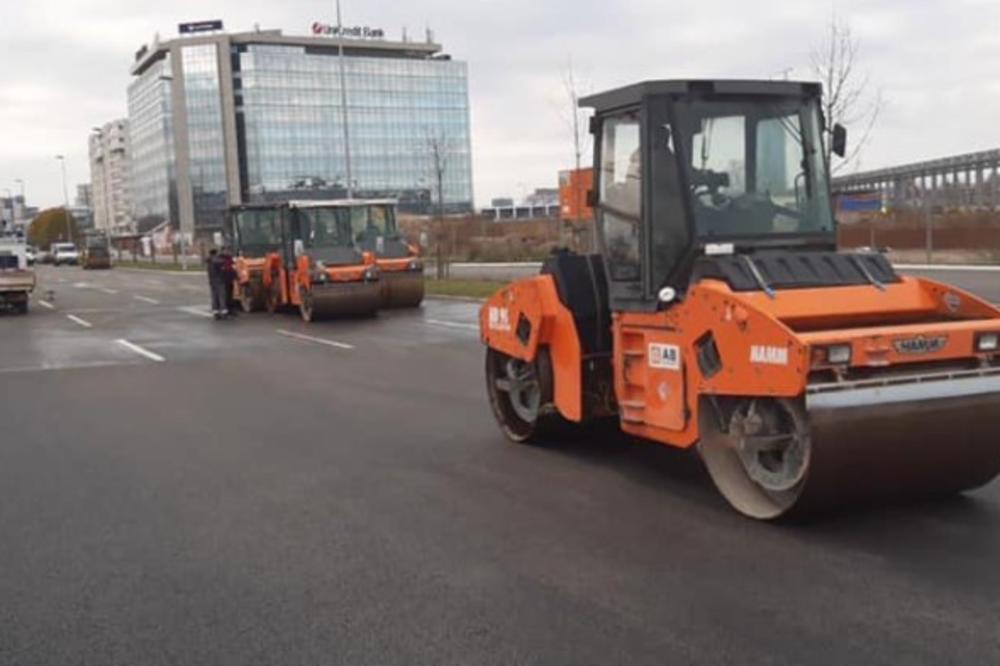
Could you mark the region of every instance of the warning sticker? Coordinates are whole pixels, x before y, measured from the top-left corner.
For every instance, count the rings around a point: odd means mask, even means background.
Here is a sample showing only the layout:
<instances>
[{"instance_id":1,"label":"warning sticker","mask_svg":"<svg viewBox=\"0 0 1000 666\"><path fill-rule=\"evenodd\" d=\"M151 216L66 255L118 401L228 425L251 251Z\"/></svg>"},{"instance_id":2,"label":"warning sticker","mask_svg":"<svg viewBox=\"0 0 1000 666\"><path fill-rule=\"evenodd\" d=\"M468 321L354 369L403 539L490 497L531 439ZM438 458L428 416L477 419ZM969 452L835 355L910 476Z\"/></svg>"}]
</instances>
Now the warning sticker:
<instances>
[{"instance_id":1,"label":"warning sticker","mask_svg":"<svg viewBox=\"0 0 1000 666\"><path fill-rule=\"evenodd\" d=\"M648 347L648 362L650 367L659 369L672 370L680 370L681 364L681 359L679 346L673 345L654 343L650 343Z\"/></svg>"}]
</instances>

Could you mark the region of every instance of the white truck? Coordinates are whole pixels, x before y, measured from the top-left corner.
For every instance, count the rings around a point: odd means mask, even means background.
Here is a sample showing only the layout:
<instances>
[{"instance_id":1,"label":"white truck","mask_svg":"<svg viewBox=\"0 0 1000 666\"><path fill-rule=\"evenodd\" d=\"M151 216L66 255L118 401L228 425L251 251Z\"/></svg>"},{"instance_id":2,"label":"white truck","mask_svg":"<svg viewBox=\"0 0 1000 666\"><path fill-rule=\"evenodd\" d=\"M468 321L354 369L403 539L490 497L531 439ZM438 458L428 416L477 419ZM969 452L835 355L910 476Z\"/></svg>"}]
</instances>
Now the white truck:
<instances>
[{"instance_id":1,"label":"white truck","mask_svg":"<svg viewBox=\"0 0 1000 666\"><path fill-rule=\"evenodd\" d=\"M0 237L0 307L11 309L22 314L27 314L29 306L29 297L36 285L35 273L27 265L27 247L23 239L14 237Z\"/></svg>"}]
</instances>

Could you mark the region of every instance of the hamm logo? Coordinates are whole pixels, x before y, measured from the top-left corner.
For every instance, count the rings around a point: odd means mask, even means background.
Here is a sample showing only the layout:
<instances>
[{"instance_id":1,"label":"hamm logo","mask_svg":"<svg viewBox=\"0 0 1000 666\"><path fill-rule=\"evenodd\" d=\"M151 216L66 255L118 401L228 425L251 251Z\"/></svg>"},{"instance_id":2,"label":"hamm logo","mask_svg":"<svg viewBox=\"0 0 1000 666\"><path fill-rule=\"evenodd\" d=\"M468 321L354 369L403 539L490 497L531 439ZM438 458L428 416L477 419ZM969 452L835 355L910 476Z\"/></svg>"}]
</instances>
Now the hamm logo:
<instances>
[{"instance_id":1,"label":"hamm logo","mask_svg":"<svg viewBox=\"0 0 1000 666\"><path fill-rule=\"evenodd\" d=\"M947 336L939 336L928 338L923 336L919 336L915 338L901 339L894 341L895 348L899 353L915 355L920 354L928 354L937 352L943 349L947 343Z\"/></svg>"},{"instance_id":2,"label":"hamm logo","mask_svg":"<svg viewBox=\"0 0 1000 666\"><path fill-rule=\"evenodd\" d=\"M502 307L490 306L488 312L488 329L496 331L507 332L511 331L510 317L508 308Z\"/></svg>"},{"instance_id":3,"label":"hamm logo","mask_svg":"<svg viewBox=\"0 0 1000 666\"><path fill-rule=\"evenodd\" d=\"M760 345L753 345L750 349L750 363L759 364L787 366L789 361L789 352L787 347L766 346Z\"/></svg>"}]
</instances>

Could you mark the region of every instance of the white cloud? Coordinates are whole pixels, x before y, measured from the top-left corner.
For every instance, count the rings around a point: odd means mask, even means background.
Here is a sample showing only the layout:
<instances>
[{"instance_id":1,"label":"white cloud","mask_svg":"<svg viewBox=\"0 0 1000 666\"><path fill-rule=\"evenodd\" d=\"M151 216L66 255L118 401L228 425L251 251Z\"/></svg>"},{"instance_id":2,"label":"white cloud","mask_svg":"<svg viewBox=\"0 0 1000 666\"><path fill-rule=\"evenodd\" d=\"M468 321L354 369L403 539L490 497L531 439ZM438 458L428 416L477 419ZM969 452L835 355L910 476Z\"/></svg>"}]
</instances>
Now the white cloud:
<instances>
[{"instance_id":1,"label":"white cloud","mask_svg":"<svg viewBox=\"0 0 1000 666\"><path fill-rule=\"evenodd\" d=\"M562 70L571 57L581 77L595 90L646 78L701 77L779 77L790 67L795 78L810 78L809 55L834 10L850 22L862 43L862 64L889 100L862 164L869 167L1000 146L994 110L1000 106L1000 85L992 72L1000 54L994 28L1000 24L1000 4L987 0L968 0L943 3L926 0L842 0L832 4L784 0L764 4L729 0L705 0L695 3L631 0L601 4L562 0L533 1L433 0L404 4L387 0L344 0L345 22L383 26L392 39L406 26L415 37L429 24L450 54L469 63L477 198L481 204L494 196L517 193L525 186L553 186L557 171L572 163L572 144L563 116ZM60 203L63 193L55 153L67 154L71 184L88 180L85 139L92 126L125 114L125 90L132 53L156 32L171 36L179 21L222 17L230 30L251 29L255 23L303 34L313 20L332 20L333 0L219 0L211 4L186 0L167 3L149 0L36 0L5 7L0 30L0 61L5 63L0 109L0 191L24 177L30 200L47 204Z\"/></svg>"}]
</instances>

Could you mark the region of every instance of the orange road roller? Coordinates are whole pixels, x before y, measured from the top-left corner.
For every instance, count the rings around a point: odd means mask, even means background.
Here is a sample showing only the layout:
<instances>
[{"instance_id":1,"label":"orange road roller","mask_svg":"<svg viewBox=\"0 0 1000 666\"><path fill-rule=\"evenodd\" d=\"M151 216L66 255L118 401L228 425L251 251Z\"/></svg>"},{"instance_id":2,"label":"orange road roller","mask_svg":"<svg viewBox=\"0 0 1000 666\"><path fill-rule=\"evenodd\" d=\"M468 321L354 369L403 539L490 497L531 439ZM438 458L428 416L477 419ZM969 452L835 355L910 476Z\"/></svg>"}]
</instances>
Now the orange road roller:
<instances>
[{"instance_id":1,"label":"orange road roller","mask_svg":"<svg viewBox=\"0 0 1000 666\"><path fill-rule=\"evenodd\" d=\"M898 274L883 255L873 252L838 252L823 142L829 137L833 154L844 155L847 132L840 126L826 128L819 84L765 81L648 81L588 97L581 104L593 109L596 182L590 197L596 216L600 255L556 254L546 261L539 276L514 282L487 300L480 313L481 338L487 347L485 373L490 406L505 436L516 442L545 442L549 425L614 417L627 434L671 447L697 450L720 493L742 514L762 520L799 516L838 505L957 493L987 484L1000 470L1000 308L945 284Z\"/></svg>"},{"instance_id":2,"label":"orange road roller","mask_svg":"<svg viewBox=\"0 0 1000 666\"><path fill-rule=\"evenodd\" d=\"M261 281L265 307L271 314L282 308L296 308L306 323L327 316L372 315L377 311L381 298L380 272L372 253L363 251L354 243L349 211L336 201L292 201L272 205L276 215L278 249L265 255Z\"/></svg>"}]
</instances>

